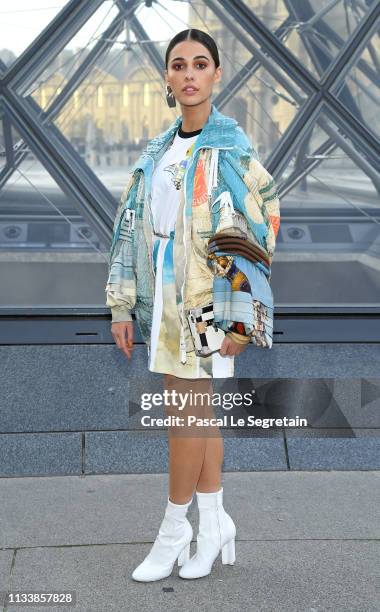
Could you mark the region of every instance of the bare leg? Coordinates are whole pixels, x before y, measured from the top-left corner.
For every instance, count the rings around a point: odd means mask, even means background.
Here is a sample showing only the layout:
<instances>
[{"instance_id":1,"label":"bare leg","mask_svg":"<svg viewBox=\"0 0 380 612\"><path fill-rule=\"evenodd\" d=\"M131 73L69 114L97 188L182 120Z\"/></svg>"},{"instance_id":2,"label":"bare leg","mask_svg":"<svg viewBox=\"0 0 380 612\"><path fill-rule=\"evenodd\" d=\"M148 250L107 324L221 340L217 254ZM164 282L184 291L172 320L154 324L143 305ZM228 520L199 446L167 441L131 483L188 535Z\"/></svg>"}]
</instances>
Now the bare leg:
<instances>
[{"instance_id":1,"label":"bare leg","mask_svg":"<svg viewBox=\"0 0 380 612\"><path fill-rule=\"evenodd\" d=\"M205 493L219 491L221 487L221 476L224 453L224 441L218 426L213 426L213 436L206 436L206 446L204 460L196 489L199 492L203 492ZM212 405L210 404L205 408L206 418L215 418L216 416Z\"/></svg>"},{"instance_id":2,"label":"bare leg","mask_svg":"<svg viewBox=\"0 0 380 612\"><path fill-rule=\"evenodd\" d=\"M198 482L196 488L197 492L212 492L219 491L221 487L221 474L224 452L224 445L222 436L206 438L206 448L204 460Z\"/></svg>"},{"instance_id":3,"label":"bare leg","mask_svg":"<svg viewBox=\"0 0 380 612\"><path fill-rule=\"evenodd\" d=\"M183 504L190 500L196 489L203 492L220 490L221 465L223 458L223 441L218 427L201 427L194 425L187 425L181 428L175 425L168 427L169 459L169 497L172 503ZM170 390L174 389L180 393L192 392L213 395L212 379L184 379L169 375L164 375L164 388ZM210 404L198 401L194 407L189 400L182 411L175 406L166 407L166 415L171 416L179 416L185 419L190 415L202 418L213 416L213 410Z\"/></svg>"}]
</instances>

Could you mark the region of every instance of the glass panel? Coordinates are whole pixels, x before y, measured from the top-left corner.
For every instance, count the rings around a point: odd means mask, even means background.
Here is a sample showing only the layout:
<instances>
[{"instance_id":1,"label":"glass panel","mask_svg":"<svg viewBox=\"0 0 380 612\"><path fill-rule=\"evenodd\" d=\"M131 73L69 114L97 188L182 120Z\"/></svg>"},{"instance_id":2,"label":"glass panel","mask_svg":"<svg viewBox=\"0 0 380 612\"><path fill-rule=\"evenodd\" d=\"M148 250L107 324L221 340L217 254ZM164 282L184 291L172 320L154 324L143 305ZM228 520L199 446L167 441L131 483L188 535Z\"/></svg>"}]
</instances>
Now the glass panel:
<instances>
[{"instance_id":1,"label":"glass panel","mask_svg":"<svg viewBox=\"0 0 380 612\"><path fill-rule=\"evenodd\" d=\"M141 3L135 13L148 35L150 39L158 42L168 42L176 33L189 27L188 24L189 2L174 0L161 0L159 3L154 1L149 8L145 3ZM164 52L164 47L161 48Z\"/></svg>"},{"instance_id":2,"label":"glass panel","mask_svg":"<svg viewBox=\"0 0 380 612\"><path fill-rule=\"evenodd\" d=\"M180 108L171 109L166 104L164 80L157 72L142 49L137 43L133 33L130 34L130 52L125 52L126 34L122 33L107 54L100 59L63 108L55 120L55 124L112 193L119 199L127 170L139 156L147 141L168 127L180 113ZM164 45L160 45L163 54Z\"/></svg>"},{"instance_id":3,"label":"glass panel","mask_svg":"<svg viewBox=\"0 0 380 612\"><path fill-rule=\"evenodd\" d=\"M0 282L2 288L0 302L0 307L33 307L90 306L105 307L104 287L107 273L107 260L106 247L100 243L93 230L78 212L74 204L63 192L32 154L28 153L15 169L0 193ZM13 130L14 142L20 141L19 135Z\"/></svg>"},{"instance_id":4,"label":"glass panel","mask_svg":"<svg viewBox=\"0 0 380 612\"><path fill-rule=\"evenodd\" d=\"M180 108L171 109L167 106L165 94L164 75L159 74L137 40L133 32L126 27L104 54L99 58L87 76L76 89L55 120L55 124L118 200L122 191L127 170L139 156L148 139L152 138L164 130L173 122L180 112ZM168 37L164 40L157 41L156 48L163 59L168 40L175 34L174 26L181 28L181 18L187 18L187 3L165 2L163 6L151 8L140 6L136 14L149 35L154 40L156 31ZM52 95L47 94L42 101L44 84L34 93L40 104L52 100ZM167 11L176 10L177 18L171 18L170 25L166 21ZM52 83L51 92L56 91L56 83ZM69 80L66 76L62 85Z\"/></svg>"},{"instance_id":5,"label":"glass panel","mask_svg":"<svg viewBox=\"0 0 380 612\"><path fill-rule=\"evenodd\" d=\"M320 120L309 132L277 183L285 189L281 202L281 221L272 279L277 304L285 305L378 305L380 256L378 194L365 170L365 160L356 157L360 148L348 140L352 153L335 145L334 134L337 128L322 115ZM41 108L41 117L47 125L51 105L77 71L81 77L62 109L51 119L118 201L124 188L127 172L147 142L168 127L181 111L180 107L168 108L165 97L164 74L156 70L144 47L149 41L138 41L123 19L123 30L96 61L87 75L82 71L83 61L118 13L114 2L106 1L24 95L31 95ZM16 167L0 193L0 260L9 264L1 267L2 306L105 306L104 288L107 272L108 245L103 245L79 213L74 203L61 190L30 152L18 134L12 130ZM213 98L222 112L237 119L264 160L269 156L307 98L305 92L266 55L260 58L260 48L244 28L232 21L237 30L232 32L224 22L232 20L220 2L221 19L202 2L181 2L168 0L160 3L141 3L137 10L138 18L163 59L169 39L182 29L193 27L209 32L218 43L223 71L222 82L214 87ZM284 44L315 74L322 75L368 11L370 0L309 0L249 0L248 4L274 33L291 13L293 22L284 33ZM377 91L373 85L378 77L378 39L375 35L360 59L336 94L352 111L355 99L356 115L378 134L379 129L375 121ZM241 68L243 73L230 101L223 103L225 89ZM1 158L0 169L4 167L4 132L0 131ZM245 65L253 58L259 62L250 73ZM43 29L55 13L51 13L38 30ZM249 50L243 43L245 37L253 47ZM54 3L58 12L66 2ZM9 48L16 56L21 53L9 44ZM29 1L28 8L38 6ZM304 174L299 182L295 176Z\"/></svg>"},{"instance_id":6,"label":"glass panel","mask_svg":"<svg viewBox=\"0 0 380 612\"><path fill-rule=\"evenodd\" d=\"M281 40L289 50L301 60L303 65L316 76L321 76L338 54L342 47L346 43L369 10L374 0L313 0L301 2L297 0L252 0L246 3L271 31L277 32L288 17L290 21L281 35Z\"/></svg>"},{"instance_id":7,"label":"glass panel","mask_svg":"<svg viewBox=\"0 0 380 612\"><path fill-rule=\"evenodd\" d=\"M167 105L165 97L164 76L159 74L131 31L126 30L117 39L110 49L102 56L68 101L55 121L57 126L84 158L111 192L120 181L126 170L136 159L148 140L167 128L180 112L180 108L170 109ZM296 94L297 101L272 76L264 67L258 66L253 74L248 73L248 78L231 103L219 108L237 119L246 130L263 158L270 153L306 98L302 91L291 82L292 92ZM208 30L220 43L221 59L224 72L223 82L214 88L214 100L227 84L236 73L236 68L242 68L251 57L251 53L234 37L228 37L226 28L215 15L206 22L192 6L191 11L193 18L190 25ZM136 14L148 31L153 28L152 18L148 20L147 15L155 14L154 30L167 34L167 40L157 42L156 49L163 59L169 39L181 28L188 27L188 23L181 17L179 12L173 13L178 3L169 2L157 9L141 7ZM289 76L277 68L284 79L290 83ZM229 39L233 42L227 45L222 42Z\"/></svg>"},{"instance_id":8,"label":"glass panel","mask_svg":"<svg viewBox=\"0 0 380 612\"><path fill-rule=\"evenodd\" d=\"M55 120L56 125L107 187L118 198L117 192L127 169L133 164L148 140L167 128L180 112L180 108L170 109L166 104L163 74L159 74L132 32L126 29L98 60L87 76L79 84ZM177 32L189 26L198 27L210 32L219 44L224 80L214 88L214 100L236 74L237 67L248 77L242 80L242 86L229 104L218 106L221 111L236 118L248 134L263 159L269 155L307 97L291 80L286 73L277 67L278 74L292 87L290 92L263 66L258 65L252 73L244 70L246 62L253 56L235 36L228 36L228 28L209 9L178 2L167 2L157 7L140 6L136 14L150 36L158 32L167 39L157 41L156 48L163 59L169 39ZM55 96L60 93L73 73L66 49L55 61L55 65L44 76L33 96L42 108L48 109ZM87 23L87 34L93 42L111 19L111 10L100 21L99 9L94 16L93 30ZM81 57L88 48L76 51ZM75 67L80 69L80 61L76 60ZM59 72L53 72L57 66L61 66ZM188 8L191 22L187 21Z\"/></svg>"},{"instance_id":9,"label":"glass panel","mask_svg":"<svg viewBox=\"0 0 380 612\"><path fill-rule=\"evenodd\" d=\"M224 114L234 117L246 132L251 141L260 155L261 160L265 160L276 147L281 137L292 121L306 100L305 96L297 102L286 91L282 85L277 82L265 68L259 66L254 73L242 86L229 103L220 108ZM226 79L221 85L220 90L227 86Z\"/></svg>"},{"instance_id":10,"label":"glass panel","mask_svg":"<svg viewBox=\"0 0 380 612\"><path fill-rule=\"evenodd\" d=\"M30 0L12 0L12 2L2 2L0 10L0 37L1 43L0 58L8 68L13 63L43 30L65 5L67 0Z\"/></svg>"},{"instance_id":11,"label":"glass panel","mask_svg":"<svg viewBox=\"0 0 380 612\"><path fill-rule=\"evenodd\" d=\"M242 40L247 37L255 49L259 49L258 45L248 36L247 32L238 26L238 32L231 35L226 24L208 9L201 10L199 5L195 6L191 2L190 19L190 27L195 27L208 32L217 42L223 74L222 81L214 87L215 97L229 87L230 80L242 69L244 75L241 80L241 86L229 103L217 107L224 113L233 117L237 120L246 132L260 155L261 159L265 159L272 151L300 108L308 98L300 87L293 82L287 73L271 61L268 67L258 64L250 73L246 67L247 62L252 59L252 53L240 42L239 34L241 30ZM231 21L227 11L223 11L223 20ZM278 81L277 74L289 87ZM278 72L273 74L271 70L271 66ZM254 55L259 60L260 56Z\"/></svg>"},{"instance_id":12,"label":"glass panel","mask_svg":"<svg viewBox=\"0 0 380 612\"><path fill-rule=\"evenodd\" d=\"M359 59L349 72L344 82L340 84L337 90L337 96L342 103L362 122L376 135L380 136L380 127L378 119L380 112L380 90L379 86L380 46L380 29L370 40Z\"/></svg>"},{"instance_id":13,"label":"glass panel","mask_svg":"<svg viewBox=\"0 0 380 612\"><path fill-rule=\"evenodd\" d=\"M380 230L379 197L372 181L358 164L357 149L353 143L347 139L347 143L353 150L352 155L335 145L334 137L337 128L322 115L319 122L325 129L315 124L310 140L303 143L302 147L288 165L279 182L286 193L281 198L281 225L279 233L272 280L277 303L282 305L323 306L378 306L380 302ZM314 161L317 165L307 170L307 174L295 185L291 181L296 173L304 172L306 165ZM325 147L325 152L317 151L315 145Z\"/></svg>"},{"instance_id":14,"label":"glass panel","mask_svg":"<svg viewBox=\"0 0 380 612\"><path fill-rule=\"evenodd\" d=\"M301 35L300 25L297 16L297 8L302 11L302 3L289 1L281 0L250 0L245 3L262 22L271 30L296 57L301 58L303 66L313 73L317 78L318 72L312 61L304 44L304 34ZM285 22L290 17L293 19L284 27ZM296 3L296 8L292 5ZM309 12L312 16L313 11Z\"/></svg>"},{"instance_id":15,"label":"glass panel","mask_svg":"<svg viewBox=\"0 0 380 612\"><path fill-rule=\"evenodd\" d=\"M29 87L25 95L32 95L35 100L43 110L46 110L60 93L70 78L76 73L81 71L81 66L90 51L96 44L103 33L119 13L114 4L111 0L105 0L101 6L96 10L81 29L77 32L66 46L57 57L53 58L47 69L39 76L38 80Z\"/></svg>"}]
</instances>

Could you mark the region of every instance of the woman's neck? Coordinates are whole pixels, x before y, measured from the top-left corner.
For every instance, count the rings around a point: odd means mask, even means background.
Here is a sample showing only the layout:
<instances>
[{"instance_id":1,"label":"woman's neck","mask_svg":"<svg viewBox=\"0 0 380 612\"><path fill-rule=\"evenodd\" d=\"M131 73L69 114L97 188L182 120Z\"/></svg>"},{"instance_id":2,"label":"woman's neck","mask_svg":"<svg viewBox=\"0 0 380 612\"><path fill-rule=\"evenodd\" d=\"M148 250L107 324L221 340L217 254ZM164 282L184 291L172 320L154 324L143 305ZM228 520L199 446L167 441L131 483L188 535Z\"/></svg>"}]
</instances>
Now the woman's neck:
<instances>
[{"instance_id":1,"label":"woman's neck","mask_svg":"<svg viewBox=\"0 0 380 612\"><path fill-rule=\"evenodd\" d=\"M211 110L211 103L209 98L204 103L194 106L181 106L182 114L182 130L185 132L192 132L203 128L210 114Z\"/></svg>"}]
</instances>

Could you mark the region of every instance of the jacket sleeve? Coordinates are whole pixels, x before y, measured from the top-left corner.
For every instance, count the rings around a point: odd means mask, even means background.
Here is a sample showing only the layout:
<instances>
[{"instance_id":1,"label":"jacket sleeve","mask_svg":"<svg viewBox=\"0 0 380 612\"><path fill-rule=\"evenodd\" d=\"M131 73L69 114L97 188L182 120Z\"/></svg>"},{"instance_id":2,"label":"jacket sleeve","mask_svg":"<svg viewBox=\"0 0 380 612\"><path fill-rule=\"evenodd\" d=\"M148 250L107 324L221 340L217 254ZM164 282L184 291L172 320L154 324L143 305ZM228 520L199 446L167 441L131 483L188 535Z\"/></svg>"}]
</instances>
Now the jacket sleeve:
<instances>
[{"instance_id":1,"label":"jacket sleeve","mask_svg":"<svg viewBox=\"0 0 380 612\"><path fill-rule=\"evenodd\" d=\"M263 165L259 155L247 136L239 125L236 131L236 139L234 155L228 157L232 162L237 173L240 177L248 190L248 196L245 196L245 202L246 216L250 217L250 221L257 224L258 230L261 223L265 224L264 238L262 246L266 249L270 262L272 262L275 250L277 237L280 225L280 204L276 182L273 177Z\"/></svg>"},{"instance_id":2,"label":"jacket sleeve","mask_svg":"<svg viewBox=\"0 0 380 612\"><path fill-rule=\"evenodd\" d=\"M227 332L236 329L236 322L243 323L245 330L245 334L250 336L250 342L259 346L271 348L273 333L273 295L270 284L271 272L264 264L254 263L241 255L234 255L218 251L212 265L214 273L214 313L216 322ZM258 242L265 250L272 264L280 222L280 206L277 187L273 178L260 162L258 155L243 131L239 128L237 143L232 155L227 153L227 161L222 165L223 189L229 190L236 206L244 215Z\"/></svg>"},{"instance_id":3,"label":"jacket sleeve","mask_svg":"<svg viewBox=\"0 0 380 612\"><path fill-rule=\"evenodd\" d=\"M111 310L112 322L133 321L131 310L135 306L136 298L136 280L132 263L132 236L127 227L126 211L131 200L135 193L137 187L137 183L132 172L121 196L113 226L113 233L110 251L108 261L108 277L105 288L106 296L106 304Z\"/></svg>"},{"instance_id":4,"label":"jacket sleeve","mask_svg":"<svg viewBox=\"0 0 380 612\"><path fill-rule=\"evenodd\" d=\"M249 170L244 178L250 194L255 205L257 205L267 228L267 232L264 241L264 247L269 257L270 263L272 263L275 250L277 237L280 225L280 204L276 182L260 161L256 159L251 159Z\"/></svg>"}]
</instances>

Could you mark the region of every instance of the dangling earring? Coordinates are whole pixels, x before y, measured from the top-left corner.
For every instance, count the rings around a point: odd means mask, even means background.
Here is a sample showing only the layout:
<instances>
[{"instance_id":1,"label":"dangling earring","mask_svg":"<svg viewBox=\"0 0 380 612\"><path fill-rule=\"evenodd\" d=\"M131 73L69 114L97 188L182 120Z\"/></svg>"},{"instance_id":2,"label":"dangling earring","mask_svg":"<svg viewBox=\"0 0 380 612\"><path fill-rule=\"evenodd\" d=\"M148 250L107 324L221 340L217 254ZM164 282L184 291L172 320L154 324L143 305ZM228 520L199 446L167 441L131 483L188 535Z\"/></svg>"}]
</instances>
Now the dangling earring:
<instances>
[{"instance_id":1,"label":"dangling earring","mask_svg":"<svg viewBox=\"0 0 380 612\"><path fill-rule=\"evenodd\" d=\"M167 103L170 108L172 108L176 106L176 100L172 91L171 87L168 84L166 87L166 95Z\"/></svg>"}]
</instances>

